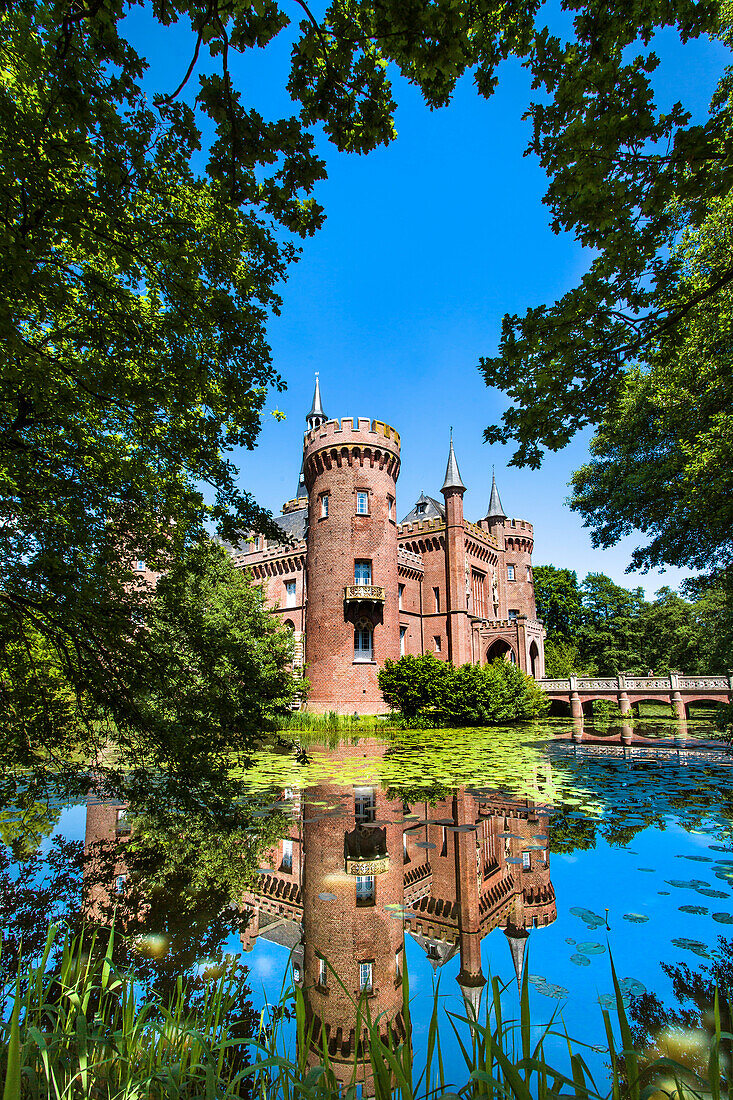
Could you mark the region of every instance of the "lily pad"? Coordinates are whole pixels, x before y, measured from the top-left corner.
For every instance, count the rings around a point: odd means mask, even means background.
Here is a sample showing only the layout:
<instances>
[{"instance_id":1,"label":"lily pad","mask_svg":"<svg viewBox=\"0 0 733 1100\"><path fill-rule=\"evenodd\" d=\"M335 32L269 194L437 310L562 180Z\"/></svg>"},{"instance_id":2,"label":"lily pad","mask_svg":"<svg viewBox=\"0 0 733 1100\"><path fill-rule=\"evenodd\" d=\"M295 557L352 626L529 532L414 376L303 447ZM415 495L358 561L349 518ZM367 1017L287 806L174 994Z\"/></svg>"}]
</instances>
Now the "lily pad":
<instances>
[{"instance_id":1,"label":"lily pad","mask_svg":"<svg viewBox=\"0 0 733 1100\"><path fill-rule=\"evenodd\" d=\"M586 955L591 955L604 953L606 949L604 945L600 943L592 941L588 941L578 945L578 951Z\"/></svg>"},{"instance_id":2,"label":"lily pad","mask_svg":"<svg viewBox=\"0 0 733 1100\"><path fill-rule=\"evenodd\" d=\"M671 939L672 944L680 948L691 951L700 957L704 958L708 958L709 954L707 946L702 942L684 937Z\"/></svg>"},{"instance_id":3,"label":"lily pad","mask_svg":"<svg viewBox=\"0 0 733 1100\"><path fill-rule=\"evenodd\" d=\"M575 945L577 941L576 940L576 939L571 937L567 937L565 941L567 944L571 945Z\"/></svg>"},{"instance_id":4,"label":"lily pad","mask_svg":"<svg viewBox=\"0 0 733 1100\"><path fill-rule=\"evenodd\" d=\"M712 919L719 923L733 925L733 914L726 912L718 912L712 914Z\"/></svg>"},{"instance_id":5,"label":"lily pad","mask_svg":"<svg viewBox=\"0 0 733 1100\"><path fill-rule=\"evenodd\" d=\"M628 921L632 923L645 923L650 919L647 915L635 913L628 913L623 915L623 919Z\"/></svg>"},{"instance_id":6,"label":"lily pad","mask_svg":"<svg viewBox=\"0 0 733 1100\"><path fill-rule=\"evenodd\" d=\"M582 907L574 907L569 910L571 914L580 918L586 925L589 929L593 929L606 925L605 917L602 917L590 910Z\"/></svg>"},{"instance_id":7,"label":"lily pad","mask_svg":"<svg viewBox=\"0 0 733 1100\"><path fill-rule=\"evenodd\" d=\"M328 892L323 892L318 894L318 898L323 901L332 901L336 900L336 895Z\"/></svg>"},{"instance_id":8,"label":"lily pad","mask_svg":"<svg viewBox=\"0 0 733 1100\"><path fill-rule=\"evenodd\" d=\"M582 967L590 965L590 958L585 954L575 953L570 956L570 961L576 965Z\"/></svg>"},{"instance_id":9,"label":"lily pad","mask_svg":"<svg viewBox=\"0 0 733 1100\"><path fill-rule=\"evenodd\" d=\"M683 905L679 907L679 911L694 915L706 915L708 911L707 907L695 905Z\"/></svg>"},{"instance_id":10,"label":"lily pad","mask_svg":"<svg viewBox=\"0 0 733 1100\"><path fill-rule=\"evenodd\" d=\"M646 987L639 980L629 977L619 980L619 986L623 994L635 997L643 995L646 991Z\"/></svg>"},{"instance_id":11,"label":"lily pad","mask_svg":"<svg viewBox=\"0 0 733 1100\"><path fill-rule=\"evenodd\" d=\"M424 849L434 849L437 847L434 843L423 841L416 842L416 847Z\"/></svg>"}]
</instances>

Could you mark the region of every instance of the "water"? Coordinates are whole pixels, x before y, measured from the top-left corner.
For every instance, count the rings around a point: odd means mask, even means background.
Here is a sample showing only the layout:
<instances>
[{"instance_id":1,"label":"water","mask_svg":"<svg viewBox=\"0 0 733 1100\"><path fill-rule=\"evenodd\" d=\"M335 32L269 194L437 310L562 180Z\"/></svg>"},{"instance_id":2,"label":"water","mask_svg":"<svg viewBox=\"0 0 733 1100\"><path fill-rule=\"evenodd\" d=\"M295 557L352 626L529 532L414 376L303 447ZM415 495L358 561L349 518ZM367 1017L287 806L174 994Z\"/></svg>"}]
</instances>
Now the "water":
<instances>
[{"instance_id":1,"label":"water","mask_svg":"<svg viewBox=\"0 0 733 1100\"><path fill-rule=\"evenodd\" d=\"M298 753L275 743L237 777L245 795L225 813L194 805L183 812L160 781L140 788L130 805L97 790L75 801L45 802L38 792L0 815L4 849L2 917L7 939L38 946L50 915L75 925L86 916L104 924L116 908L118 924L136 936L136 963L143 978L165 991L181 972L204 975L228 955L247 968L254 1010L277 1003L290 981L301 985L315 1031L322 1030L346 1081L355 1053L353 1001L364 988L385 1030L404 1038L401 974L407 966L413 998L411 1042L417 1064L424 1053L433 990L438 984L444 1008L461 1016L481 1003L492 975L504 983L505 1015L518 1012L518 984L526 968L534 1022L546 1023L557 1010L570 1034L590 1044L586 1056L602 1079L604 1074L602 1005L612 1005L611 954L637 1035L666 1052L671 1039L658 1034L664 1022L704 1025L715 965L729 960L733 930L733 774L725 752L664 745L671 727L639 723L632 733L656 743L649 748L628 747L611 731L586 727L581 741L572 723L554 721L530 729L406 732L327 746L302 742ZM459 1047L448 1025L442 1033L453 1085L464 1084ZM563 1061L564 1042L550 1039L546 1052ZM707 736L706 726L688 731Z\"/></svg>"}]
</instances>

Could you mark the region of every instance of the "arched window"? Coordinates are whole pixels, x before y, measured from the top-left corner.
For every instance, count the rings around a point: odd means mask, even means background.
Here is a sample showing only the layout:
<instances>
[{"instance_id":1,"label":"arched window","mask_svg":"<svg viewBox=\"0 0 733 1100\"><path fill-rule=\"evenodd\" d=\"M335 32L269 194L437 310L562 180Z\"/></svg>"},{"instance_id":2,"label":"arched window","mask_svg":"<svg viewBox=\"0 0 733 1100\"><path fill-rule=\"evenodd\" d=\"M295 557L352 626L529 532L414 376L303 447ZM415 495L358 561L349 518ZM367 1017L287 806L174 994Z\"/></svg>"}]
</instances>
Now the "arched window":
<instances>
[{"instance_id":1,"label":"arched window","mask_svg":"<svg viewBox=\"0 0 733 1100\"><path fill-rule=\"evenodd\" d=\"M371 623L365 620L361 620L356 625L354 635L354 661L371 661L373 658L373 632Z\"/></svg>"}]
</instances>

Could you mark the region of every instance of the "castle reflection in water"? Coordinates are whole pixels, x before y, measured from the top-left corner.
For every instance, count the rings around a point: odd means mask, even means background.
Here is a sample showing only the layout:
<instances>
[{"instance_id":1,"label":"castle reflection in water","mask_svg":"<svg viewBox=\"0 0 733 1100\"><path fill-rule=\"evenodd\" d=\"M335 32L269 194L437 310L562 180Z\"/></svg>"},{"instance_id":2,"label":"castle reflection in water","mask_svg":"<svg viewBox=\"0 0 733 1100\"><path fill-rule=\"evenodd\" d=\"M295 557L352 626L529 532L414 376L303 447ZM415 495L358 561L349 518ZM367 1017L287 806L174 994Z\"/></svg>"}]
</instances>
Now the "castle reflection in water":
<instances>
[{"instance_id":1,"label":"castle reflection in water","mask_svg":"<svg viewBox=\"0 0 733 1100\"><path fill-rule=\"evenodd\" d=\"M481 960L481 940L493 930L502 929L519 981L529 933L556 920L556 902L550 874L547 828L550 809L533 801L510 799L492 791L461 788L435 802L405 802L374 782L363 786L326 783L282 793L292 809L292 828L265 857L254 885L242 898L242 946L250 952L258 938L280 944L290 952L294 978L303 991L315 1062L325 1039L334 1073L345 1084L352 1080L355 1063L365 1096L371 1094L367 1048L356 1032L356 1004L361 996L368 998L372 1019L379 1017L383 1035L407 1041L402 988L405 936L412 936L436 970L458 954L458 983L467 1005L475 1011L485 980ZM87 824L87 845L117 836L125 829L124 807L89 802ZM334 761L372 759L377 766L385 746L362 742L333 752ZM125 874L123 846L110 888L119 890Z\"/></svg>"}]
</instances>

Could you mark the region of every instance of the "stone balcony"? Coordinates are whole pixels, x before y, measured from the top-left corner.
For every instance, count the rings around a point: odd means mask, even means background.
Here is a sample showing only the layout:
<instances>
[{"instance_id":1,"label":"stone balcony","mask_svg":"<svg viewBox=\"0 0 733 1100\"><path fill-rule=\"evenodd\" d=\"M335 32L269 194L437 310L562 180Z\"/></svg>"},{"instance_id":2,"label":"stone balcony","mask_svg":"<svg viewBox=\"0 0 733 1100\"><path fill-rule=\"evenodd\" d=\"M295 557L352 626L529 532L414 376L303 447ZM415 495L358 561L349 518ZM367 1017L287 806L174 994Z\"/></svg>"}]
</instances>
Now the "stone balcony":
<instances>
[{"instance_id":1,"label":"stone balcony","mask_svg":"<svg viewBox=\"0 0 733 1100\"><path fill-rule=\"evenodd\" d=\"M380 586L359 584L349 585L344 588L344 603L349 604L359 604L384 605L386 598L386 589Z\"/></svg>"},{"instance_id":2,"label":"stone balcony","mask_svg":"<svg viewBox=\"0 0 733 1100\"><path fill-rule=\"evenodd\" d=\"M369 876L384 873L389 869L389 857L386 852L369 855L353 855L347 852L345 859L345 870L347 875L354 876Z\"/></svg>"}]
</instances>

